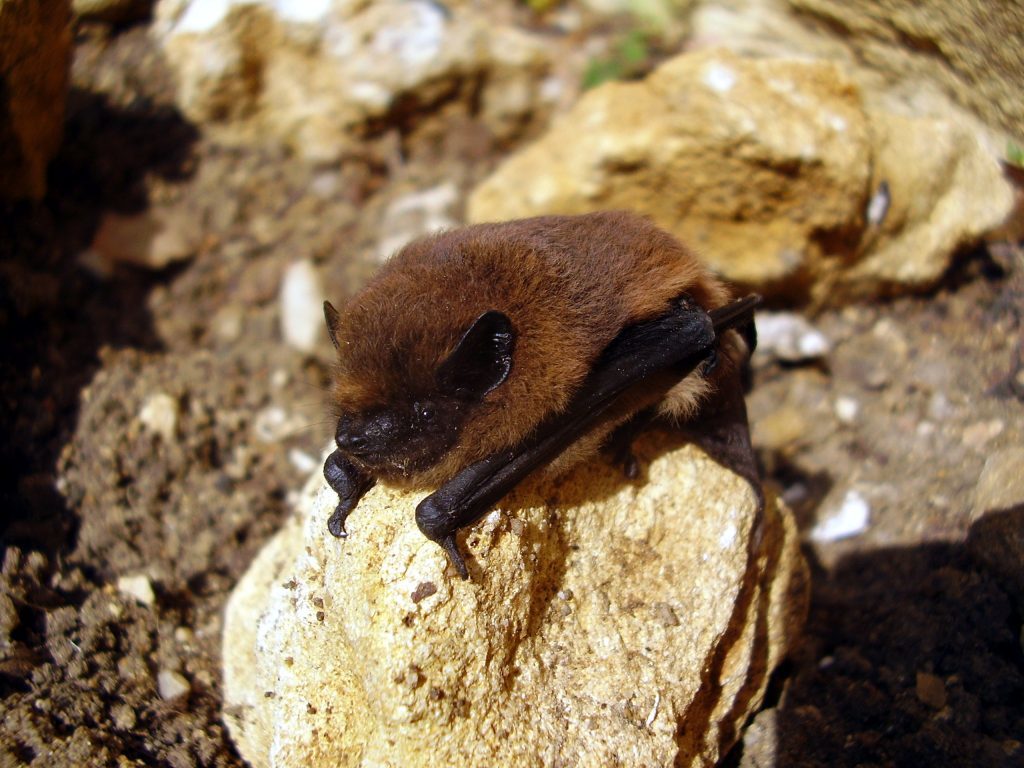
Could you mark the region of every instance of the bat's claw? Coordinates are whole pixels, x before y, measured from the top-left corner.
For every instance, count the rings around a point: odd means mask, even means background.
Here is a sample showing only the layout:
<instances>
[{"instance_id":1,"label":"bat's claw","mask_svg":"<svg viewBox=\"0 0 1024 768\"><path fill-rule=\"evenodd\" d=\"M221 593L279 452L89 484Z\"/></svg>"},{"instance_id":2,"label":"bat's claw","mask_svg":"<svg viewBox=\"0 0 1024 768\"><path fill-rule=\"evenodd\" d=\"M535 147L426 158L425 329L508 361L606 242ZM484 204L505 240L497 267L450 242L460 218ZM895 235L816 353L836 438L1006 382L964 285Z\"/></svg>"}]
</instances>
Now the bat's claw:
<instances>
[{"instance_id":1,"label":"bat's claw","mask_svg":"<svg viewBox=\"0 0 1024 768\"><path fill-rule=\"evenodd\" d=\"M330 533L337 538L347 538L348 534L345 528L345 523L350 509L346 509L346 504L343 502L338 504L328 521L327 527Z\"/></svg>"},{"instance_id":2,"label":"bat's claw","mask_svg":"<svg viewBox=\"0 0 1024 768\"><path fill-rule=\"evenodd\" d=\"M438 542L446 552L450 561L463 580L469 580L469 573L464 559L458 547L455 534L454 532Z\"/></svg>"}]
</instances>

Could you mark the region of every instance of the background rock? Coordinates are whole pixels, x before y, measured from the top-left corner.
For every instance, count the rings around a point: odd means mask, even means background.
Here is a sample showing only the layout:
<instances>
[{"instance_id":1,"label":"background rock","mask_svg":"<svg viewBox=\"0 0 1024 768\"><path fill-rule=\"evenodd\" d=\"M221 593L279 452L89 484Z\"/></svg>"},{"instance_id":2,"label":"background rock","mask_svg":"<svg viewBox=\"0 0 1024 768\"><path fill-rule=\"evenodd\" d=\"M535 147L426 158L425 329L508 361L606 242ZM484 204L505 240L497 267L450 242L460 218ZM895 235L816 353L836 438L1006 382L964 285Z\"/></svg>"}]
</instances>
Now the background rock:
<instances>
[{"instance_id":1,"label":"background rock","mask_svg":"<svg viewBox=\"0 0 1024 768\"><path fill-rule=\"evenodd\" d=\"M370 121L420 119L438 105L451 100L477 100L484 122L498 136L508 136L541 105L540 81L549 61L539 40L509 26L500 25L462 3L443 6L423 0L355 3L338 0L304 4L194 0L165 0L158 5L155 32L178 78L178 103L195 122L228 124L234 137L253 138L265 131L313 161L330 161L354 146Z\"/></svg>"},{"instance_id":2,"label":"background rock","mask_svg":"<svg viewBox=\"0 0 1024 768\"><path fill-rule=\"evenodd\" d=\"M690 446L653 459L644 484L626 485L601 464L581 468L563 482L538 481L520 489L466 535L473 582L454 577L440 548L421 537L411 515L418 497L378 487L368 495L350 521L348 541L336 541L324 532L335 499L317 476L306 489L303 510L260 554L228 603L224 640L226 715L239 750L254 765L450 765L466 762L494 765L600 765L629 754L634 764L702 765L716 761L735 741L740 726L761 700L770 670L780 661L802 623L806 604L806 574L790 515L771 503L761 531L757 530L750 487ZM651 443L640 446L644 460L652 459Z\"/></svg>"},{"instance_id":3,"label":"background rock","mask_svg":"<svg viewBox=\"0 0 1024 768\"><path fill-rule=\"evenodd\" d=\"M1014 196L999 167L965 126L940 120L910 119L865 110L858 86L843 67L832 62L785 59L745 59L720 49L676 56L638 84L607 84L589 93L538 142L515 155L476 189L467 208L471 221L498 220L547 213L579 213L612 207L641 211L688 243L725 276L771 294L826 303L903 287L930 287L948 266L952 253L999 225L1011 210ZM883 181L890 185L892 204L876 224L869 223L865 209Z\"/></svg>"},{"instance_id":4,"label":"background rock","mask_svg":"<svg viewBox=\"0 0 1024 768\"><path fill-rule=\"evenodd\" d=\"M0 197L11 199L27 198L40 199L45 193L47 164L59 147L62 134L71 55L70 7L68 0L0 0L0 149Z\"/></svg>"},{"instance_id":5,"label":"background rock","mask_svg":"<svg viewBox=\"0 0 1024 768\"><path fill-rule=\"evenodd\" d=\"M835 0L787 0L790 7L805 20L819 21L843 39L864 65L893 79L924 79L934 81L990 124L1018 134L1024 121L1024 101L1021 97L1021 76L1024 71L1024 49L1017 43L1024 35L1024 7L1016 3L989 3L984 0L969 0L953 3L936 0L868 0L855 6Z\"/></svg>"}]
</instances>

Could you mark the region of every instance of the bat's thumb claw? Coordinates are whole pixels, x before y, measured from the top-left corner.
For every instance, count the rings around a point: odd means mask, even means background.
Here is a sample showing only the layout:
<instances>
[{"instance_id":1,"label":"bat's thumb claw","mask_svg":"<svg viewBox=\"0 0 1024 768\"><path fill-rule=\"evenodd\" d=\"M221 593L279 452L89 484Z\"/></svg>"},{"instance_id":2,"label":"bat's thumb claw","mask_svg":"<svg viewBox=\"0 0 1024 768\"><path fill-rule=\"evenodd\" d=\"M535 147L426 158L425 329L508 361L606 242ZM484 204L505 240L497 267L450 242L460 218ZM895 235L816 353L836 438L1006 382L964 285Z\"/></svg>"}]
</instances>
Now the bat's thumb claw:
<instances>
[{"instance_id":1,"label":"bat's thumb claw","mask_svg":"<svg viewBox=\"0 0 1024 768\"><path fill-rule=\"evenodd\" d=\"M340 509L336 509L329 519L327 524L329 532L336 538L347 538L347 532L344 525L346 515Z\"/></svg>"},{"instance_id":2,"label":"bat's thumb claw","mask_svg":"<svg viewBox=\"0 0 1024 768\"><path fill-rule=\"evenodd\" d=\"M454 532L438 542L446 552L452 564L463 580L469 580L469 573L464 558L459 550L455 535Z\"/></svg>"}]
</instances>

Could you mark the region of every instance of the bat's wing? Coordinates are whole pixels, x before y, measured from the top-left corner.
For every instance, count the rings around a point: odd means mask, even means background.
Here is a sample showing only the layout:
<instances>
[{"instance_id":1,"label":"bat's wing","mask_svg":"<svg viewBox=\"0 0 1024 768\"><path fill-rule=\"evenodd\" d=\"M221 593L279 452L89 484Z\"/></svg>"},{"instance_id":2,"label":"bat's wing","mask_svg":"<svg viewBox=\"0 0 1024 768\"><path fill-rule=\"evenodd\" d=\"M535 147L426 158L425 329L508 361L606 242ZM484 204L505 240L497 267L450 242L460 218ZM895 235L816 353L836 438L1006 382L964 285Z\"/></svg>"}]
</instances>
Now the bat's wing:
<instances>
[{"instance_id":1,"label":"bat's wing","mask_svg":"<svg viewBox=\"0 0 1024 768\"><path fill-rule=\"evenodd\" d=\"M565 412L544 424L520 446L497 453L469 466L419 504L416 511L417 524L426 536L444 548L461 576L468 579L465 562L458 548L455 535L458 529L475 522L533 470L549 462L596 424L626 390L653 374L669 369L682 378L704 362L713 352L717 335L730 328L751 325L753 308L761 301L759 297L749 296L709 314L684 296L676 301L671 312L656 319L627 327L606 349Z\"/></svg>"}]
</instances>

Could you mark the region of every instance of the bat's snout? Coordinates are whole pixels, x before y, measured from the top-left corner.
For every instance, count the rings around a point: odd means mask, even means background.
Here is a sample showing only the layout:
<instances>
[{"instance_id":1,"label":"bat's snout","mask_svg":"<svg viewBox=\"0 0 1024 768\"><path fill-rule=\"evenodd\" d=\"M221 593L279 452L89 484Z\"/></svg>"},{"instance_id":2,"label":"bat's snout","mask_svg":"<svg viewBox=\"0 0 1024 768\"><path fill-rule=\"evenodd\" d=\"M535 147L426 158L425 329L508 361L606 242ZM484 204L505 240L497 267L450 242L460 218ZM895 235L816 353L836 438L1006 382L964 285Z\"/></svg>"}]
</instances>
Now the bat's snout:
<instances>
[{"instance_id":1,"label":"bat's snout","mask_svg":"<svg viewBox=\"0 0 1024 768\"><path fill-rule=\"evenodd\" d=\"M395 432L394 420L388 413L380 413L368 418L360 419L344 416L339 420L335 435L335 441L340 451L350 456L361 457L376 455L388 446Z\"/></svg>"}]
</instances>

